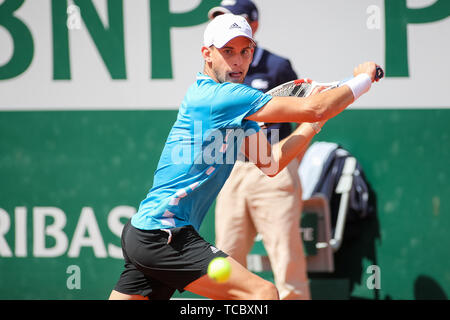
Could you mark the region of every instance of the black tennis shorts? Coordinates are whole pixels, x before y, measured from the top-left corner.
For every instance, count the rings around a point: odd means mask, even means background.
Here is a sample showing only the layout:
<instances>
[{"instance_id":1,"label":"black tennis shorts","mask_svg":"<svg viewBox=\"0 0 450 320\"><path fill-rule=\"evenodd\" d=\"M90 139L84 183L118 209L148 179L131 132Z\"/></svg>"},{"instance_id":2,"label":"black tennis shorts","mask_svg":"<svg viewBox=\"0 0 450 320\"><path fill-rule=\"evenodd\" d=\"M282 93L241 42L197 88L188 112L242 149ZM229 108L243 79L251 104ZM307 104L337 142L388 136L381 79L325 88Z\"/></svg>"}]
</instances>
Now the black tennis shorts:
<instances>
[{"instance_id":1,"label":"black tennis shorts","mask_svg":"<svg viewBox=\"0 0 450 320\"><path fill-rule=\"evenodd\" d=\"M202 238L191 225L161 230L141 230L132 226L130 219L123 229L121 238L123 255L125 262L125 269L121 274L114 290L126 294L137 294L157 300L168 300L178 288L181 293L187 285L206 274L208 266L211 260L217 257L227 257L228 255L213 246Z\"/></svg>"}]
</instances>

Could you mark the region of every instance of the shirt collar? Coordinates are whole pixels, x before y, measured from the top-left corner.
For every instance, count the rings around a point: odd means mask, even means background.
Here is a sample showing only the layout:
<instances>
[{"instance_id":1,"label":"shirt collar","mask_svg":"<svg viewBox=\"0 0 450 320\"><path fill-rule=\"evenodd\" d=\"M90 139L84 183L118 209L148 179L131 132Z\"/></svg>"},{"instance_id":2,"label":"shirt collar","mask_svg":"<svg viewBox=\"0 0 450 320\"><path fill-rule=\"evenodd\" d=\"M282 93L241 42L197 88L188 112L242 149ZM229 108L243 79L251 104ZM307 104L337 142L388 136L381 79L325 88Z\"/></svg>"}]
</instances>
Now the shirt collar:
<instances>
[{"instance_id":1,"label":"shirt collar","mask_svg":"<svg viewBox=\"0 0 450 320\"><path fill-rule=\"evenodd\" d=\"M198 72L197 75L197 80L213 80L210 76L206 75L201 72Z\"/></svg>"}]
</instances>

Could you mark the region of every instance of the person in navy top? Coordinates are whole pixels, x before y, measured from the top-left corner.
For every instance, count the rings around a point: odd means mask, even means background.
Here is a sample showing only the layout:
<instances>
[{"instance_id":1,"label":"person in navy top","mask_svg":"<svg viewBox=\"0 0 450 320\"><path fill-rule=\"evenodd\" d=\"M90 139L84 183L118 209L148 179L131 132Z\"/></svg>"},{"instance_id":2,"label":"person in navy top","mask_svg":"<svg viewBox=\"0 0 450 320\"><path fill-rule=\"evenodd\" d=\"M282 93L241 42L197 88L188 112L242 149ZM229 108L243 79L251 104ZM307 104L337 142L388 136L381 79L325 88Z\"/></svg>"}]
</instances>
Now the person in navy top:
<instances>
[{"instance_id":1,"label":"person in navy top","mask_svg":"<svg viewBox=\"0 0 450 320\"><path fill-rule=\"evenodd\" d=\"M275 97L243 84L244 80L253 57L255 44L249 24L243 17L231 14L224 14L210 22L205 30L201 51L204 67L188 90L180 106L177 118L168 136L153 178L153 185L141 203L138 211L124 226L121 237L122 250L124 258L124 269L110 295L110 299L170 299L175 290L186 290L213 299L279 299L275 285L249 271L225 252L205 241L198 232L205 215L234 167L240 150L263 174L273 177L279 174L301 151L306 142L322 127L326 120L339 114L359 96L355 92L362 94L369 90L375 75L375 63L366 63L354 69L355 78L339 88L325 92L317 92L308 98L286 97ZM258 125L259 122L283 122L287 121L302 122L291 134L272 146ZM217 257L224 257L231 267L231 274L225 283L218 282L207 275L208 264Z\"/></svg>"}]
</instances>

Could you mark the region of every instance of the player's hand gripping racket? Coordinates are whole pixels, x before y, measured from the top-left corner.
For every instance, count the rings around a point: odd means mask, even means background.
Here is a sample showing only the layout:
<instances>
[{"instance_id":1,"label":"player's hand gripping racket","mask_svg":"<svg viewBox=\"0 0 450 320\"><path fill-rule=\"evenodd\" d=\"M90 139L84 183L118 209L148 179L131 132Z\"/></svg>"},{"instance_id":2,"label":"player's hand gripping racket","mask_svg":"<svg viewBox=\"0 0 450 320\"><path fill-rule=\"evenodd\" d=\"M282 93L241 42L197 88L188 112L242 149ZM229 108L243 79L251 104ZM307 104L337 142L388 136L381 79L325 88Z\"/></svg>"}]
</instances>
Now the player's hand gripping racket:
<instances>
[{"instance_id":1,"label":"player's hand gripping racket","mask_svg":"<svg viewBox=\"0 0 450 320\"><path fill-rule=\"evenodd\" d=\"M310 79L297 79L280 85L274 88L266 93L275 96L286 96L307 97L317 88L324 87L324 89L320 91L323 92L340 86L349 79L346 79L339 81L324 83L317 82ZM377 81L384 77L384 72L381 67L377 66L376 71L375 80Z\"/></svg>"},{"instance_id":2,"label":"player's hand gripping racket","mask_svg":"<svg viewBox=\"0 0 450 320\"><path fill-rule=\"evenodd\" d=\"M276 87L266 93L275 96L288 96L303 97L307 97L313 93L317 89L321 88L320 93L340 86L350 79L348 78L341 81L336 81L332 82L324 83L317 82L310 79L299 79L287 82ZM381 67L377 66L376 69L375 80L377 81L384 77L384 72ZM316 133L319 133L323 124L317 123L310 123L310 124ZM259 123L260 127L264 125L263 123Z\"/></svg>"}]
</instances>

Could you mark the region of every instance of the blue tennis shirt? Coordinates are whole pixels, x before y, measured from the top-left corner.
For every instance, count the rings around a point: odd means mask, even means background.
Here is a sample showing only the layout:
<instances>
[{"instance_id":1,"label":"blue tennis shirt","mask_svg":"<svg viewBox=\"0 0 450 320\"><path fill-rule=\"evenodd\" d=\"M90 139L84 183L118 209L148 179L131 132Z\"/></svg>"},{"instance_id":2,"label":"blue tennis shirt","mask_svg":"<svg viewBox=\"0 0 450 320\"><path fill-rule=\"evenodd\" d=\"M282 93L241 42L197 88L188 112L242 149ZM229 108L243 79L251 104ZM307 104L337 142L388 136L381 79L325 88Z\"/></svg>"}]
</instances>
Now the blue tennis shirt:
<instances>
[{"instance_id":1,"label":"blue tennis shirt","mask_svg":"<svg viewBox=\"0 0 450 320\"><path fill-rule=\"evenodd\" d=\"M146 197L141 203L138 211L132 218L131 222L134 227L146 230L161 229L191 225L198 230L208 210L230 174L238 155L244 137L255 133L260 130L256 122L244 119L264 106L273 97L243 84L227 83L217 83L209 76L199 73L195 82L188 90L181 104L176 121L171 129L154 175L153 185Z\"/></svg>"}]
</instances>

